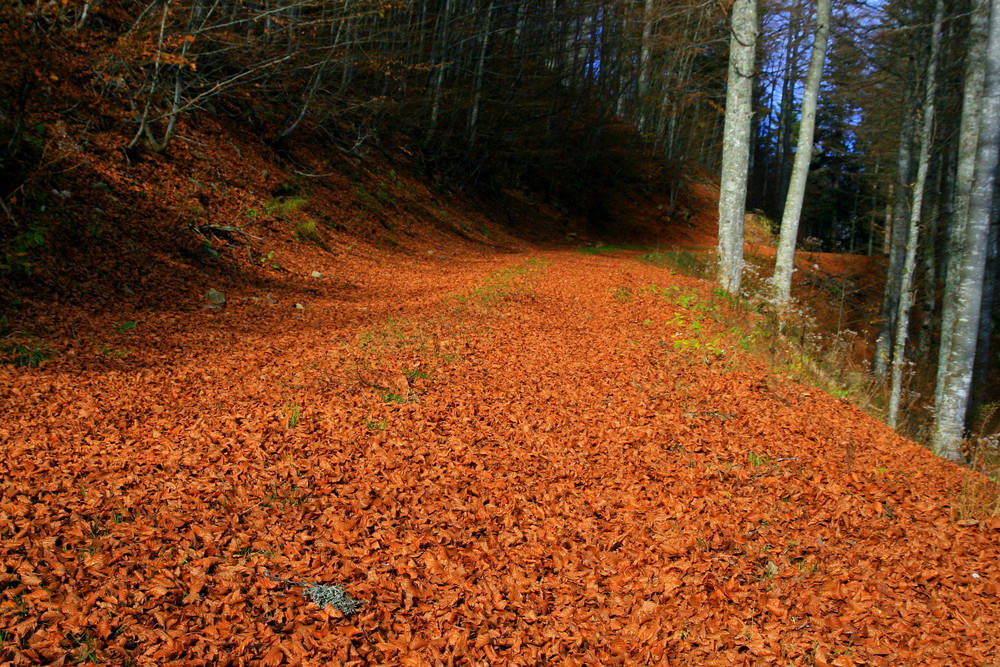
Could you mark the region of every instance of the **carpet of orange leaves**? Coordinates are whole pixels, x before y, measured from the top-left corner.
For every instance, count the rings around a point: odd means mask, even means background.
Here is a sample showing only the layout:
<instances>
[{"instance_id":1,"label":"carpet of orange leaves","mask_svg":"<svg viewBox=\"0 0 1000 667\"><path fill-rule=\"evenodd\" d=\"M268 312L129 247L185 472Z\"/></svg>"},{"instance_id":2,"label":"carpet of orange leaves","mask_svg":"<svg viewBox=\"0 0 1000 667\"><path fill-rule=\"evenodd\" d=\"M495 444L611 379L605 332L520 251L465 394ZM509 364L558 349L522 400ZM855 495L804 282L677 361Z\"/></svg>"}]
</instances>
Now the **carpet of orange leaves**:
<instances>
[{"instance_id":1,"label":"carpet of orange leaves","mask_svg":"<svg viewBox=\"0 0 1000 667\"><path fill-rule=\"evenodd\" d=\"M376 257L320 268L329 278L293 277L271 298L254 282L226 285L227 306L136 313L134 329L115 331L111 314L94 313L91 332L107 331L107 345L65 327L65 352L39 369L0 368L0 663L151 665L683 665L998 665L1000 520L956 521L951 509L965 472L894 434L844 401L788 381L757 363L710 317L693 329L693 306L710 301L711 285L636 262L627 252L595 256L562 251L474 254L448 251L393 259L390 270ZM364 605L351 617L313 603L301 588L268 577L341 585Z\"/></svg>"}]
</instances>

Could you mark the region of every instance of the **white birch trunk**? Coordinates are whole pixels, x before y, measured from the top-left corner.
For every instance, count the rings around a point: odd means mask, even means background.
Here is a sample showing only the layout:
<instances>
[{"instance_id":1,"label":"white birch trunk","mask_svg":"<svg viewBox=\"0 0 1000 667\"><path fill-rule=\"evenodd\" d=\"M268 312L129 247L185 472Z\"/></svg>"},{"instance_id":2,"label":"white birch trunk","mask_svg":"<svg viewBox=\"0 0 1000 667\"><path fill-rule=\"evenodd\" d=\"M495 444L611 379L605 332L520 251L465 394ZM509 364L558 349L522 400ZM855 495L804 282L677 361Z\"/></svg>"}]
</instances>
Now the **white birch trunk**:
<instances>
[{"instance_id":1,"label":"white birch trunk","mask_svg":"<svg viewBox=\"0 0 1000 667\"><path fill-rule=\"evenodd\" d=\"M818 96L827 49L831 16L831 0L816 0L816 27L809 71L806 79L797 147L782 220L774 274L772 281L772 300L778 304L786 304L790 297L796 242L805 192L805 187L812 156Z\"/></svg>"},{"instance_id":2,"label":"white birch trunk","mask_svg":"<svg viewBox=\"0 0 1000 667\"><path fill-rule=\"evenodd\" d=\"M749 160L753 94L754 65L757 33L757 0L735 0L733 4L725 121L723 137L723 151L720 184L718 251L720 287L731 293L739 293L743 266L744 220Z\"/></svg>"},{"instance_id":3,"label":"white birch trunk","mask_svg":"<svg viewBox=\"0 0 1000 667\"><path fill-rule=\"evenodd\" d=\"M1000 0L991 0L991 15L985 63L986 67L980 118L980 129L973 186L969 197L968 218L965 228L964 257L955 276L949 275L949 281L958 280L953 327L953 341L941 382L940 402L936 407L934 449L942 457L957 461L963 460L961 447L972 377L981 308L987 244L996 176L996 167L1000 153Z\"/></svg>"},{"instance_id":4,"label":"white birch trunk","mask_svg":"<svg viewBox=\"0 0 1000 667\"><path fill-rule=\"evenodd\" d=\"M935 110L936 78L937 62L939 54L944 10L943 0L936 0L931 49L928 61L925 83L925 94L923 106L923 121L920 131L920 153L917 178L914 189L901 285L893 349L888 425L892 428L897 427L902 391L902 376L913 295L913 276L916 266L916 258L924 191L929 169Z\"/></svg>"}]
</instances>

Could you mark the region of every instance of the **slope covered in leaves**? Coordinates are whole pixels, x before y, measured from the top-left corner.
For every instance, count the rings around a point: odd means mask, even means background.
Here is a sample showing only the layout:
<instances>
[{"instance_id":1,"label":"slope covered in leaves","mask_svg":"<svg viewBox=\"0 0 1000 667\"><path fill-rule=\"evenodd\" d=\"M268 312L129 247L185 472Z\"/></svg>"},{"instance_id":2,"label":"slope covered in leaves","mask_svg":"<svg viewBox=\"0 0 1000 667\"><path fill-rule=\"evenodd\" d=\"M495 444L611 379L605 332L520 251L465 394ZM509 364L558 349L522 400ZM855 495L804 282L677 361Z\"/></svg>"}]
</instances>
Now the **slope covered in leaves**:
<instances>
[{"instance_id":1,"label":"slope covered in leaves","mask_svg":"<svg viewBox=\"0 0 1000 667\"><path fill-rule=\"evenodd\" d=\"M16 665L83 662L128 665L430 665L647 664L984 665L997 663L1000 521L955 520L956 495L966 473L894 434L847 403L782 378L745 353L746 341L727 327L734 317L752 318L712 295L711 286L625 257L548 251L528 254L448 255L351 265L350 285L320 277L273 301L250 284L229 288L226 307L134 313L133 328L102 323L121 355L99 354L66 330L68 352L35 370L1 367L0 438L0 662ZM351 617L314 603L313 585L340 586L362 606Z\"/></svg>"}]
</instances>

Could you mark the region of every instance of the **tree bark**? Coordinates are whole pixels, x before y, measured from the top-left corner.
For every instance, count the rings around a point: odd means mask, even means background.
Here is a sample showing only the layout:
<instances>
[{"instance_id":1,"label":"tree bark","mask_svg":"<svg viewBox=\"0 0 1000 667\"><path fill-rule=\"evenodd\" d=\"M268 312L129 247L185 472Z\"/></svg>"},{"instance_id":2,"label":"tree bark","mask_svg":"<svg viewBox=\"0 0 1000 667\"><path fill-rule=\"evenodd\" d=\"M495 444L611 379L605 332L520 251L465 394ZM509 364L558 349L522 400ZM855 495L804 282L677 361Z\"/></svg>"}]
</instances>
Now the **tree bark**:
<instances>
[{"instance_id":1,"label":"tree bark","mask_svg":"<svg viewBox=\"0 0 1000 667\"><path fill-rule=\"evenodd\" d=\"M777 125L777 141L776 172L773 176L773 191L770 197L777 215L782 213L787 197L794 157L792 150L795 90L798 86L801 75L799 61L803 49L804 31L802 27L802 11L790 8L786 42L783 57L781 100L778 112Z\"/></svg>"},{"instance_id":2,"label":"tree bark","mask_svg":"<svg viewBox=\"0 0 1000 667\"><path fill-rule=\"evenodd\" d=\"M828 42L831 17L831 0L816 0L816 27L810 65L805 85L797 148L781 224L774 275L772 279L772 299L775 303L783 305L789 301L790 297L796 243L805 193L806 182L812 157L818 97Z\"/></svg>"},{"instance_id":3,"label":"tree bark","mask_svg":"<svg viewBox=\"0 0 1000 667\"><path fill-rule=\"evenodd\" d=\"M653 23L653 14L654 4L653 0L645 0L643 15L642 34L640 48L638 91L638 126L641 131L648 131L649 125L648 110L652 107L649 102L651 67L651 46Z\"/></svg>"},{"instance_id":4,"label":"tree bark","mask_svg":"<svg viewBox=\"0 0 1000 667\"><path fill-rule=\"evenodd\" d=\"M940 400L935 412L934 450L942 457L960 462L964 457L961 448L972 378L983 296L983 283L987 253L987 246L996 177L996 166L1000 157L1000 0L992 0L988 42L985 60L985 74L974 180L969 198L968 221L965 227L965 252L957 273L948 280L958 280L953 327L953 339L944 374L941 379Z\"/></svg>"},{"instance_id":5,"label":"tree bark","mask_svg":"<svg viewBox=\"0 0 1000 667\"><path fill-rule=\"evenodd\" d=\"M955 190L954 213L950 222L948 260L944 277L945 285L941 316L941 334L939 346L935 404L942 402L941 391L945 384L943 380L954 341L955 310L957 306L956 292L959 286L957 281L950 278L956 273L964 257L970 198L975 172L979 135L981 104L985 75L985 52L987 43L990 15L990 0L975 0L970 27L962 111L959 132L957 166L955 176Z\"/></svg>"},{"instance_id":6,"label":"tree bark","mask_svg":"<svg viewBox=\"0 0 1000 667\"><path fill-rule=\"evenodd\" d=\"M436 21L432 61L433 72L431 90L430 116L426 134L426 141L430 141L434 137L439 121L443 83L445 73L448 44L450 39L450 29L452 0L445 0L444 6Z\"/></svg>"},{"instance_id":7,"label":"tree bark","mask_svg":"<svg viewBox=\"0 0 1000 667\"><path fill-rule=\"evenodd\" d=\"M916 124L910 109L911 97L909 93L905 97L905 115L900 131L897 165L898 175L894 188L895 200L892 213L892 222L888 240L889 261L881 315L881 323L879 335L876 341L873 369L876 376L880 378L884 377L888 371L892 353L892 344L899 307L903 269L906 253L910 205L911 177L913 158L913 143Z\"/></svg>"},{"instance_id":8,"label":"tree bark","mask_svg":"<svg viewBox=\"0 0 1000 667\"><path fill-rule=\"evenodd\" d=\"M913 283L924 192L930 163L935 111L936 78L944 10L943 0L936 0L935 15L932 31L932 43L926 72L924 101L922 109L923 121L919 135L920 151L917 180L914 186L913 201L910 213L909 230L906 245L906 252L900 289L891 371L891 386L889 406L888 425L892 428L897 428L902 392L902 376L913 295Z\"/></svg>"},{"instance_id":9,"label":"tree bark","mask_svg":"<svg viewBox=\"0 0 1000 667\"><path fill-rule=\"evenodd\" d=\"M470 145L475 143L477 137L480 108L483 95L483 83L485 66L492 27L492 20L494 5L494 0L490 0L486 10L484 27L482 31L480 50L477 60L475 73L473 101L469 116L467 140Z\"/></svg>"},{"instance_id":10,"label":"tree bark","mask_svg":"<svg viewBox=\"0 0 1000 667\"><path fill-rule=\"evenodd\" d=\"M977 343L970 402L966 423L971 428L970 417L976 418L986 401L986 391L990 377L990 354L994 320L993 316L997 303L997 288L998 252L1000 252L1000 214L1000 196L994 191L993 211L987 245L986 271L983 282L983 296L981 308L978 343Z\"/></svg>"},{"instance_id":11,"label":"tree bark","mask_svg":"<svg viewBox=\"0 0 1000 667\"><path fill-rule=\"evenodd\" d=\"M732 12L731 35L720 191L718 255L719 263L718 275L720 286L730 293L739 293L743 267L744 221L750 148L755 50L758 30L756 0L734 0Z\"/></svg>"}]
</instances>

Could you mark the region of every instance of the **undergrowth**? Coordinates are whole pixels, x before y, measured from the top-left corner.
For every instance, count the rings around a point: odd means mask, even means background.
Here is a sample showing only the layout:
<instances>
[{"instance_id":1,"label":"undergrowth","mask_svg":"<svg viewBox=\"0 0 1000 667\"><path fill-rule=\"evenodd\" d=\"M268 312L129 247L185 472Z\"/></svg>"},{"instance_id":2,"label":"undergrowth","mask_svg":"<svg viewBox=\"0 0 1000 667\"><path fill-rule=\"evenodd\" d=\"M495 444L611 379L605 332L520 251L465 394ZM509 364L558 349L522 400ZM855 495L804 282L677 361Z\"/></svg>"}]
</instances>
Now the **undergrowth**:
<instances>
[{"instance_id":1,"label":"undergrowth","mask_svg":"<svg viewBox=\"0 0 1000 667\"><path fill-rule=\"evenodd\" d=\"M290 215L304 206L308 202L308 198L297 195L285 197L276 197L270 200L265 206L265 211L270 215L276 218L287 219Z\"/></svg>"},{"instance_id":2,"label":"undergrowth","mask_svg":"<svg viewBox=\"0 0 1000 667\"><path fill-rule=\"evenodd\" d=\"M866 362L858 362L855 352L861 343L859 334L848 329L833 334L821 332L812 314L800 304L781 313L767 300L768 282L764 276L767 260L748 254L740 291L737 295L715 288L709 296L703 296L692 289L682 291L675 287L659 290L660 295L696 315L685 323L692 335L681 337L674 341L675 349L705 351L720 358L727 347L736 347L765 360L769 367L795 381L813 386L839 398L849 400L868 414L882 419L882 385L874 380ZM715 262L711 256L678 249L646 253L639 260L692 278L709 279L715 276ZM699 337L702 317L708 317L726 329L728 336Z\"/></svg>"},{"instance_id":3,"label":"undergrowth","mask_svg":"<svg viewBox=\"0 0 1000 667\"><path fill-rule=\"evenodd\" d=\"M44 362L52 358L52 350L44 343L27 334L23 334L19 338L0 343L0 363L7 363L19 368L37 368Z\"/></svg>"},{"instance_id":4,"label":"undergrowth","mask_svg":"<svg viewBox=\"0 0 1000 667\"><path fill-rule=\"evenodd\" d=\"M966 476L956 495L955 502L952 509L954 521L972 521L985 518L994 518L1000 516L1000 434L986 434L1000 408L1000 403L994 402L981 407L976 417L973 435L966 441L964 450L971 463L972 472Z\"/></svg>"},{"instance_id":5,"label":"undergrowth","mask_svg":"<svg viewBox=\"0 0 1000 667\"><path fill-rule=\"evenodd\" d=\"M683 310L668 321L676 330L672 344L675 350L706 361L726 357L729 364L738 363L735 356L726 353L737 347L767 363L768 367L794 381L815 387L837 398L849 401L868 414L884 422L888 392L885 382L875 378L867 361L857 352L863 345L859 332L843 329L835 333L822 332L811 312L800 303L779 312L767 299L768 283L762 276L763 259L748 255L741 292L737 295L715 288L710 295L692 288L650 286L641 290L669 300ZM977 417L976 426L965 447L971 470L955 494L952 512L954 521L971 522L1000 516L1000 435L992 432L1000 403L986 405ZM683 249L643 254L638 260L695 278L710 279L713 268L712 262ZM916 414L919 409L917 392L904 390L904 414ZM929 436L914 424L902 423L897 430L920 442ZM705 325L705 317L726 328L726 336L710 332ZM625 302L633 297L620 288L612 297Z\"/></svg>"},{"instance_id":6,"label":"undergrowth","mask_svg":"<svg viewBox=\"0 0 1000 667\"><path fill-rule=\"evenodd\" d=\"M667 268L684 275L700 278L707 278L713 267L713 262L701 253L677 249L679 250L657 251L649 252L639 257L640 261L662 268Z\"/></svg>"},{"instance_id":7,"label":"undergrowth","mask_svg":"<svg viewBox=\"0 0 1000 667\"><path fill-rule=\"evenodd\" d=\"M47 241L47 232L40 222L32 222L26 230L16 235L0 247L0 274L11 273L31 274L33 265L31 257L33 252L45 246Z\"/></svg>"},{"instance_id":8,"label":"undergrowth","mask_svg":"<svg viewBox=\"0 0 1000 667\"><path fill-rule=\"evenodd\" d=\"M973 458L971 472L966 476L957 492L952 510L954 521L972 521L1000 517L1000 467L996 460L996 450L989 456L977 456Z\"/></svg>"},{"instance_id":9,"label":"undergrowth","mask_svg":"<svg viewBox=\"0 0 1000 667\"><path fill-rule=\"evenodd\" d=\"M322 238L317 231L317 222L310 218L293 224L293 232L296 240L302 243L307 243L319 246L321 247L325 245Z\"/></svg>"}]
</instances>

